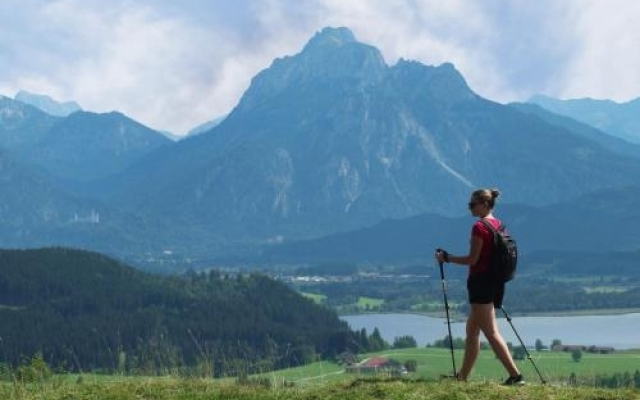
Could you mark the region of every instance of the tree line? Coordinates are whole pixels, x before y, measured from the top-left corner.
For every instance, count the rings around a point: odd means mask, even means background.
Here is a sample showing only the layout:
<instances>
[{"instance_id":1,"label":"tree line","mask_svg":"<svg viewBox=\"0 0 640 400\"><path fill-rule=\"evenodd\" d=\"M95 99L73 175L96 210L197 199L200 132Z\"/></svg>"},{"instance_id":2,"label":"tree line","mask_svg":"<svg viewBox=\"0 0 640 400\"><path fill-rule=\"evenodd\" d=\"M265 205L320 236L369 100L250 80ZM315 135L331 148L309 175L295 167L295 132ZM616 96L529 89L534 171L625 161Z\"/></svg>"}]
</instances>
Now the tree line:
<instances>
[{"instance_id":1,"label":"tree line","mask_svg":"<svg viewBox=\"0 0 640 400\"><path fill-rule=\"evenodd\" d=\"M61 248L32 250L0 250L0 364L16 365L38 353L51 368L72 371L96 371L153 374L182 371L215 377L251 373L304 364L322 358L331 358L346 350L357 352L366 351L377 342L352 331L333 311L313 303L285 285L260 274L225 274L215 271L177 276L154 275L137 270L100 254Z\"/></svg>"}]
</instances>

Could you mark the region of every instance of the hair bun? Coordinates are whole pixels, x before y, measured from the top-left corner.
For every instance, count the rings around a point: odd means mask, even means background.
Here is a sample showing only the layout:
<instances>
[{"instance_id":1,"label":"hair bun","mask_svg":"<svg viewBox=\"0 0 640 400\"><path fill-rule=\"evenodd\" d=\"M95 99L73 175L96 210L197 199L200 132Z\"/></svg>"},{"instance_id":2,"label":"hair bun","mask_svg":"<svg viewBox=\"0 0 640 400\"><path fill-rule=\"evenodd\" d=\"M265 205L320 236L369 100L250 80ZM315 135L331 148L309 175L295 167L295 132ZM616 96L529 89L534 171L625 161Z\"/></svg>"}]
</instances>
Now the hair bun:
<instances>
[{"instance_id":1,"label":"hair bun","mask_svg":"<svg viewBox=\"0 0 640 400\"><path fill-rule=\"evenodd\" d=\"M494 199L498 198L500 194L499 190L495 189L491 189L491 195L493 199Z\"/></svg>"}]
</instances>

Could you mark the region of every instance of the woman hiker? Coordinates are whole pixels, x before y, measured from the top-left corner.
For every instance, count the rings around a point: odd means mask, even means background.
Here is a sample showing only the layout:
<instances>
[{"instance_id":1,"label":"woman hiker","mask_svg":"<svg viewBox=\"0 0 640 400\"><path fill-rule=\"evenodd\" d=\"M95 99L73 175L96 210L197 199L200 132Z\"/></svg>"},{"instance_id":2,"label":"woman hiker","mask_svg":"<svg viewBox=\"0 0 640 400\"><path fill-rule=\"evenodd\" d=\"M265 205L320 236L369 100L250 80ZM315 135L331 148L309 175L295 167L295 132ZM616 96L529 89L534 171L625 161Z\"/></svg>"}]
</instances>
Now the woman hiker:
<instances>
[{"instance_id":1,"label":"woman hiker","mask_svg":"<svg viewBox=\"0 0 640 400\"><path fill-rule=\"evenodd\" d=\"M509 377L503 384L508 385L519 385L524 384L524 380L514 361L497 325L495 309L501 307L505 289L505 283L500 279L496 279L489 271L489 265L494 241L492 232L482 221L486 221L498 230L501 223L492 213L499 191L495 189L481 189L473 192L468 205L472 215L479 218L472 226L469 255L457 256L449 254L445 251L437 251L435 256L438 262L443 262L469 266L467 285L470 310L466 325L466 336L464 357L462 366L455 376L459 381L467 381L480 351L480 331L485 336L496 355L508 372Z\"/></svg>"}]
</instances>

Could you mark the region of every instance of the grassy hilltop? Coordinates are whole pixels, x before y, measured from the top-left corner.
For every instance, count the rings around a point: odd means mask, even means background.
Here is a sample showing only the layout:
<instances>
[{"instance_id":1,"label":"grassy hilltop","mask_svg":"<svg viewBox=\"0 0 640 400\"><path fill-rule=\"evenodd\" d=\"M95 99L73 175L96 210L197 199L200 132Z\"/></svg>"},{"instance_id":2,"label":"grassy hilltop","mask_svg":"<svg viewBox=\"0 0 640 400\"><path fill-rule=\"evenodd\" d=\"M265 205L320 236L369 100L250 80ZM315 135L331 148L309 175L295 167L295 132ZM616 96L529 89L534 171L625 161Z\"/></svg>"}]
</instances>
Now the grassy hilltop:
<instances>
[{"instance_id":1,"label":"grassy hilltop","mask_svg":"<svg viewBox=\"0 0 640 400\"><path fill-rule=\"evenodd\" d=\"M599 389L584 387L574 387L531 384L523 387L503 387L496 383L476 382L465 384L450 381L436 382L413 380L356 379L344 382L305 387L273 388L242 386L231 383L226 384L208 380L158 379L149 380L139 379L125 382L63 383L32 386L28 387L8 384L0 386L0 397L5 400L34 400L38 399L57 400L133 400L212 400L225 399L260 400L346 400L410 399L451 400L471 399L477 400L515 399L528 400L607 400L640 399L640 391L632 389Z\"/></svg>"}]
</instances>

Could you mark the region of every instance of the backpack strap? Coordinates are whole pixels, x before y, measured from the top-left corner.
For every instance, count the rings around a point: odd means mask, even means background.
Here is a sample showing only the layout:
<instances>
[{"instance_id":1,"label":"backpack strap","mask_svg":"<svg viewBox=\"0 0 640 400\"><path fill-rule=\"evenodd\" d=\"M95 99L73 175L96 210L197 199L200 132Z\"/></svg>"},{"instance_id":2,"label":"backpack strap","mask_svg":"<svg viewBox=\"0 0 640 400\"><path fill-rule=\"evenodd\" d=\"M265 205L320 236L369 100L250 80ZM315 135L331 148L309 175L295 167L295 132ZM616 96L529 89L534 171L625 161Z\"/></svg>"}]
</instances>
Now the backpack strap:
<instances>
[{"instance_id":1,"label":"backpack strap","mask_svg":"<svg viewBox=\"0 0 640 400\"><path fill-rule=\"evenodd\" d=\"M500 220L500 225L498 229L494 228L494 226L486 220L483 218L479 220L493 233L495 239L498 232L499 231L504 231L505 227L503 223Z\"/></svg>"},{"instance_id":2,"label":"backpack strap","mask_svg":"<svg viewBox=\"0 0 640 400\"><path fill-rule=\"evenodd\" d=\"M483 218L479 220L492 232L493 236L494 247L495 246L497 246L499 238L498 236L498 232L504 232L505 228L505 225L501 222L503 221L499 221L500 224L497 230L494 226L489 222Z\"/></svg>"}]
</instances>

